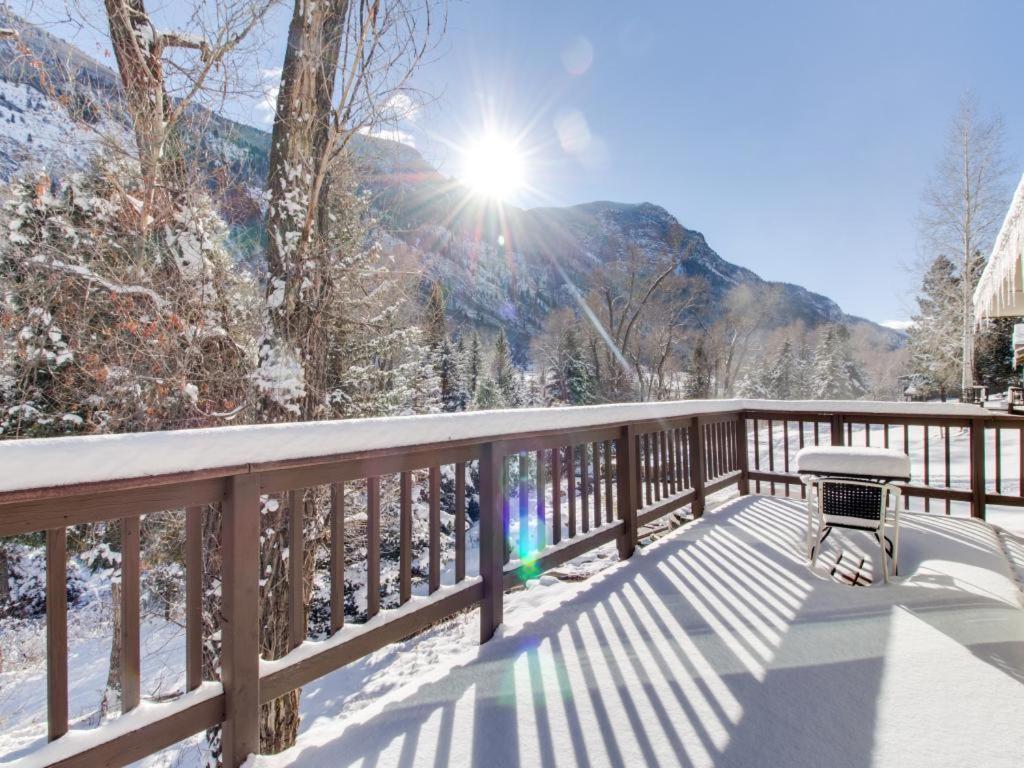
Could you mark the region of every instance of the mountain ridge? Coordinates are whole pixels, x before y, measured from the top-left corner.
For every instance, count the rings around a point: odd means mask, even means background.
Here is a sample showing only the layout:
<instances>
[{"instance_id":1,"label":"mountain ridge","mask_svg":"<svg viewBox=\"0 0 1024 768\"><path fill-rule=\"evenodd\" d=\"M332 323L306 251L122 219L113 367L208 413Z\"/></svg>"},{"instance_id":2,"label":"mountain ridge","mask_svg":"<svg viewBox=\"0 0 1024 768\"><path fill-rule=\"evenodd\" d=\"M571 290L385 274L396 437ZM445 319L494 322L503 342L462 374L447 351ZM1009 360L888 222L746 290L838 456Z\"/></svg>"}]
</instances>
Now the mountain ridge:
<instances>
[{"instance_id":1,"label":"mountain ridge","mask_svg":"<svg viewBox=\"0 0 1024 768\"><path fill-rule=\"evenodd\" d=\"M384 138L356 135L352 152L363 166L364 186L373 194L375 211L389 239L410 251L422 267L424 287L435 280L446 286L455 323L495 328L505 326L522 360L530 340L541 330L546 315L588 289L588 279L595 266L623 259L631 247L652 259L674 258L680 275L705 281L707 315L695 322L712 322L728 291L739 285L775 289L782 294L782 309L767 322L776 327L799 320L812 328L831 322L870 328L878 343L892 349L903 344L902 333L845 313L834 300L795 284L770 280L717 254L700 231L686 228L666 208L648 201L636 203L596 200L567 206L505 207L500 211L468 196L468 191L433 167L416 148ZM96 125L130 138L126 117L105 117L118 111L98 109L94 99L119 101L120 82L116 73L71 44L2 10L0 23L20 30L19 45L26 46L43 67L32 66L11 42L0 42L0 177L7 178L38 165L55 175L80 169ZM244 260L257 260L262 229L262 192L265 187L271 134L195 106L193 113L197 150L211 160L210 181Z\"/></svg>"}]
</instances>

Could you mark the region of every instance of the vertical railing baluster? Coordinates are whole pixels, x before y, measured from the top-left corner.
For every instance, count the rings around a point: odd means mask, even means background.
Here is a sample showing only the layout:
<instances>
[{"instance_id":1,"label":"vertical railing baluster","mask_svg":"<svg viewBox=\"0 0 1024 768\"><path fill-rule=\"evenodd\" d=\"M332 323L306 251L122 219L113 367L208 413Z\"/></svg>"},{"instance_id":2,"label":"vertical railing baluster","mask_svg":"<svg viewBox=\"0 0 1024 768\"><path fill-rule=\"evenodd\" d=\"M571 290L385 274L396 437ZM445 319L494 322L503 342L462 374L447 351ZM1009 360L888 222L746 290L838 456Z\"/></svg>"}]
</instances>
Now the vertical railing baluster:
<instances>
[{"instance_id":1,"label":"vertical railing baluster","mask_svg":"<svg viewBox=\"0 0 1024 768\"><path fill-rule=\"evenodd\" d=\"M466 463L459 462L455 464L455 513L454 517L455 549L455 582L459 583L465 579L466 569Z\"/></svg>"},{"instance_id":2,"label":"vertical railing baluster","mask_svg":"<svg viewBox=\"0 0 1024 768\"><path fill-rule=\"evenodd\" d=\"M186 509L185 526L185 569L186 681L186 691L193 691L202 684L203 660L203 626L202 615L203 593L203 550L202 507L191 507Z\"/></svg>"},{"instance_id":3,"label":"vertical railing baluster","mask_svg":"<svg viewBox=\"0 0 1024 768\"><path fill-rule=\"evenodd\" d=\"M754 450L754 463L755 471L760 472L760 427L759 420L755 418L753 422ZM761 494L761 482L758 478L755 482L755 493Z\"/></svg>"},{"instance_id":4,"label":"vertical railing baluster","mask_svg":"<svg viewBox=\"0 0 1024 768\"><path fill-rule=\"evenodd\" d=\"M501 508L502 536L505 543L502 557L504 565L509 563L511 552L511 517L509 461L504 455L501 459L501 476L499 485L502 489Z\"/></svg>"},{"instance_id":5,"label":"vertical railing baluster","mask_svg":"<svg viewBox=\"0 0 1024 768\"><path fill-rule=\"evenodd\" d=\"M704 444L701 433L702 426L699 416L692 420L689 431L690 466L691 470L691 484L694 490L694 497L690 507L694 518L699 518L703 515L705 506L704 489L704 475L705 469Z\"/></svg>"},{"instance_id":6,"label":"vertical railing baluster","mask_svg":"<svg viewBox=\"0 0 1024 768\"><path fill-rule=\"evenodd\" d=\"M994 447L995 469L995 486L997 494L1002 492L1002 474L1001 461L1002 457L1001 444L1001 428L995 425L994 432L995 443ZM947 455L948 453L948 437L947 439Z\"/></svg>"},{"instance_id":7,"label":"vertical railing baluster","mask_svg":"<svg viewBox=\"0 0 1024 768\"><path fill-rule=\"evenodd\" d=\"M529 514L528 461L528 454L524 451L520 451L518 455L518 472L519 476L518 491L519 526L518 543L519 559L524 560L530 555Z\"/></svg>"},{"instance_id":8,"label":"vertical railing baluster","mask_svg":"<svg viewBox=\"0 0 1024 768\"><path fill-rule=\"evenodd\" d=\"M927 424L922 427L923 432L924 484L926 486L930 486L930 463L929 428ZM930 495L924 496L924 508L925 512L930 512Z\"/></svg>"},{"instance_id":9,"label":"vertical railing baluster","mask_svg":"<svg viewBox=\"0 0 1024 768\"><path fill-rule=\"evenodd\" d=\"M681 450L682 462L682 484L685 489L691 488L690 481L689 431L685 428L679 428L679 442Z\"/></svg>"},{"instance_id":10,"label":"vertical railing baluster","mask_svg":"<svg viewBox=\"0 0 1024 768\"><path fill-rule=\"evenodd\" d=\"M429 494L428 513L429 559L428 578L428 593L432 594L440 588L441 574L440 501L440 466L430 466L428 473Z\"/></svg>"},{"instance_id":11,"label":"vertical railing baluster","mask_svg":"<svg viewBox=\"0 0 1024 768\"><path fill-rule=\"evenodd\" d=\"M945 485L947 489L951 486L951 469L950 446L950 428L947 426L943 428L944 450ZM945 501L945 515L951 515L951 501L947 498Z\"/></svg>"},{"instance_id":12,"label":"vertical railing baluster","mask_svg":"<svg viewBox=\"0 0 1024 768\"><path fill-rule=\"evenodd\" d=\"M227 498L222 507L222 631L221 676L225 698L225 718L222 735L222 762L229 768L239 768L250 754L258 754L260 745L259 730L260 693L259 674L260 647L259 642L260 508L258 476L253 473L229 477Z\"/></svg>"},{"instance_id":13,"label":"vertical railing baluster","mask_svg":"<svg viewBox=\"0 0 1024 768\"><path fill-rule=\"evenodd\" d=\"M561 463L561 447L554 447L552 451L552 467L551 471L552 491L552 544L560 544L562 533L562 499L561 478L562 474Z\"/></svg>"},{"instance_id":14,"label":"vertical railing baluster","mask_svg":"<svg viewBox=\"0 0 1024 768\"><path fill-rule=\"evenodd\" d=\"M972 498L971 507L971 516L984 520L986 516L986 487L985 444L984 436L985 428L985 421L979 418L971 419L970 432L971 481Z\"/></svg>"},{"instance_id":15,"label":"vertical railing baluster","mask_svg":"<svg viewBox=\"0 0 1024 768\"><path fill-rule=\"evenodd\" d=\"M64 735L68 729L68 651L67 628L67 528L60 528L46 530L46 623L48 740L52 741Z\"/></svg>"},{"instance_id":16,"label":"vertical railing baluster","mask_svg":"<svg viewBox=\"0 0 1024 768\"><path fill-rule=\"evenodd\" d=\"M330 485L330 553L329 558L331 633L337 632L344 624L344 593L345 555L344 543L345 533L345 486L342 481ZM404 546L404 529L400 532L401 546ZM403 472L403 479L407 480L407 476ZM406 572L400 566L400 573Z\"/></svg>"},{"instance_id":17,"label":"vertical railing baluster","mask_svg":"<svg viewBox=\"0 0 1024 768\"><path fill-rule=\"evenodd\" d=\"M589 474L588 469L588 455L587 444L583 443L580 447L579 456L579 468L580 510L580 515L581 529L583 533L588 533L590 526L590 516L588 478Z\"/></svg>"},{"instance_id":18,"label":"vertical railing baluster","mask_svg":"<svg viewBox=\"0 0 1024 768\"><path fill-rule=\"evenodd\" d=\"M769 472L774 473L775 468L774 455L773 419L768 420L767 442L768 446ZM773 497L776 492L776 484L774 478L770 483L770 493Z\"/></svg>"},{"instance_id":19,"label":"vertical railing baluster","mask_svg":"<svg viewBox=\"0 0 1024 768\"><path fill-rule=\"evenodd\" d=\"M615 454L618 516L623 522L623 529L617 541L617 545L620 559L627 559L633 555L637 539L636 512L638 504L639 488L633 468L637 463L637 442L633 426L622 427L621 433L616 442Z\"/></svg>"},{"instance_id":20,"label":"vertical railing baluster","mask_svg":"<svg viewBox=\"0 0 1024 768\"><path fill-rule=\"evenodd\" d=\"M666 442L668 459L667 466L668 492L671 495L675 495L677 491L676 477L677 473L676 469L677 459L675 448L675 439L674 430L669 429L664 432Z\"/></svg>"},{"instance_id":21,"label":"vertical railing baluster","mask_svg":"<svg viewBox=\"0 0 1024 768\"><path fill-rule=\"evenodd\" d=\"M799 420L799 435L798 450L799 450L805 447L805 428L806 424L803 420ZM801 500L806 498L806 485L802 482L799 484L800 488Z\"/></svg>"},{"instance_id":22,"label":"vertical railing baluster","mask_svg":"<svg viewBox=\"0 0 1024 768\"><path fill-rule=\"evenodd\" d=\"M654 501L657 502L662 499L661 484L662 471L663 469L659 433L655 432L651 434L652 470L653 492Z\"/></svg>"},{"instance_id":23,"label":"vertical railing baluster","mask_svg":"<svg viewBox=\"0 0 1024 768\"><path fill-rule=\"evenodd\" d=\"M568 507L568 535L570 539L576 535L577 525L576 475L575 468L576 463L575 454L575 447L571 445L566 447L566 461L567 485Z\"/></svg>"},{"instance_id":24,"label":"vertical railing baluster","mask_svg":"<svg viewBox=\"0 0 1024 768\"><path fill-rule=\"evenodd\" d=\"M399 501L400 506L399 513L399 601L402 606L411 599L412 575L412 530L413 526L412 505L412 474L408 471L400 472L399 481L400 486Z\"/></svg>"},{"instance_id":25,"label":"vertical railing baluster","mask_svg":"<svg viewBox=\"0 0 1024 768\"><path fill-rule=\"evenodd\" d=\"M602 490L600 449L601 443L595 442L591 445L592 455L593 484L594 526L596 528L601 526L602 511Z\"/></svg>"},{"instance_id":26,"label":"vertical railing baluster","mask_svg":"<svg viewBox=\"0 0 1024 768\"><path fill-rule=\"evenodd\" d=\"M661 468L660 474L662 490L662 496L667 499L670 494L670 476L671 460L669 455L667 434L665 430L659 430L658 435L660 446Z\"/></svg>"},{"instance_id":27,"label":"vertical railing baluster","mask_svg":"<svg viewBox=\"0 0 1024 768\"><path fill-rule=\"evenodd\" d=\"M141 674L140 631L140 517L134 516L121 519L121 646L120 669L122 713L133 710L140 702Z\"/></svg>"},{"instance_id":28,"label":"vertical railing baluster","mask_svg":"<svg viewBox=\"0 0 1024 768\"><path fill-rule=\"evenodd\" d=\"M289 648L293 649L297 647L305 640L306 630L304 588L304 491L290 490L288 496L289 511L288 518L288 582Z\"/></svg>"},{"instance_id":29,"label":"vertical railing baluster","mask_svg":"<svg viewBox=\"0 0 1024 768\"><path fill-rule=\"evenodd\" d=\"M783 446L784 468L784 472L788 475L790 471L790 462L789 457L790 451L789 428L789 420L783 420L783 438L784 442ZM786 498L790 497L790 483L787 481L784 485Z\"/></svg>"},{"instance_id":30,"label":"vertical railing baluster","mask_svg":"<svg viewBox=\"0 0 1024 768\"><path fill-rule=\"evenodd\" d=\"M367 618L371 619L379 613L380 603L380 480L378 476L366 479L367 487L366 497L367 503L367 523L366 527L367 537L367 575L366 579L367 601Z\"/></svg>"},{"instance_id":31,"label":"vertical railing baluster","mask_svg":"<svg viewBox=\"0 0 1024 768\"><path fill-rule=\"evenodd\" d=\"M651 483L651 467L650 436L646 432L642 437L643 447L643 475L646 505L650 506L653 502L653 497Z\"/></svg>"},{"instance_id":32,"label":"vertical railing baluster","mask_svg":"<svg viewBox=\"0 0 1024 768\"><path fill-rule=\"evenodd\" d=\"M542 552L547 545L546 485L545 470L545 450L537 450L535 455L536 463L536 538L535 547L538 552Z\"/></svg>"},{"instance_id":33,"label":"vertical railing baluster","mask_svg":"<svg viewBox=\"0 0 1024 768\"><path fill-rule=\"evenodd\" d=\"M742 495L750 495L749 468L749 452L747 428L747 420L745 414L741 412L737 419L735 427L736 439L735 451L737 468L740 472L738 483L738 492Z\"/></svg>"},{"instance_id":34,"label":"vertical railing baluster","mask_svg":"<svg viewBox=\"0 0 1024 768\"><path fill-rule=\"evenodd\" d=\"M480 569L483 590L480 614L480 643L490 640L503 620L503 564L506 547L502 518L503 500L505 495L503 484L505 478L504 461L501 447L493 443L485 443L481 448L479 465L480 487L480 515L479 519L480 541L479 549Z\"/></svg>"},{"instance_id":35,"label":"vertical railing baluster","mask_svg":"<svg viewBox=\"0 0 1024 768\"><path fill-rule=\"evenodd\" d=\"M903 425L903 451L909 458L909 424L905 423ZM909 501L910 499L909 494L903 494L905 510L909 510Z\"/></svg>"},{"instance_id":36,"label":"vertical railing baluster","mask_svg":"<svg viewBox=\"0 0 1024 768\"><path fill-rule=\"evenodd\" d=\"M609 524L614 520L614 510L612 489L613 483L612 442L607 439L604 443L604 451L603 449L604 461L605 497L606 520Z\"/></svg>"}]
</instances>

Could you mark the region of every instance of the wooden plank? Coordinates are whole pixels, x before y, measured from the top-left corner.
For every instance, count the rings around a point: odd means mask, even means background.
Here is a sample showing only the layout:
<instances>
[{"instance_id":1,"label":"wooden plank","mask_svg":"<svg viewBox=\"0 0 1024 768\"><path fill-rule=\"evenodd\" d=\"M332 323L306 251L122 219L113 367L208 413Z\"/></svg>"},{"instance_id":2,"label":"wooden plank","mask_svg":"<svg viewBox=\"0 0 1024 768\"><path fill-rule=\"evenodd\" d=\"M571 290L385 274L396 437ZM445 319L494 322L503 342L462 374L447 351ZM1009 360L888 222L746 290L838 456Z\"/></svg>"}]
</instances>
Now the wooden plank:
<instances>
[{"instance_id":1,"label":"wooden plank","mask_svg":"<svg viewBox=\"0 0 1024 768\"><path fill-rule=\"evenodd\" d=\"M537 551L543 551L547 545L546 487L545 470L546 459L544 450L538 450L535 455L536 465L536 539L535 546Z\"/></svg>"},{"instance_id":2,"label":"wooden plank","mask_svg":"<svg viewBox=\"0 0 1024 768\"><path fill-rule=\"evenodd\" d=\"M482 602L485 587L481 580L474 579L462 583L413 611L406 612L388 620L373 629L356 635L345 641L333 644L327 643L322 649L263 676L259 681L264 703L272 700L393 643L414 635L445 619ZM500 526L494 525L495 529L500 533Z\"/></svg>"},{"instance_id":3,"label":"wooden plank","mask_svg":"<svg viewBox=\"0 0 1024 768\"><path fill-rule=\"evenodd\" d=\"M594 442L591 447L592 455L593 487L594 527L600 527L602 516L602 492L600 443Z\"/></svg>"},{"instance_id":4,"label":"wooden plank","mask_svg":"<svg viewBox=\"0 0 1024 768\"><path fill-rule=\"evenodd\" d=\"M652 469L653 497L655 502L661 501L662 496L663 458L661 453L660 444L660 432L651 433L651 439L652 459L651 457Z\"/></svg>"},{"instance_id":5,"label":"wooden plank","mask_svg":"<svg viewBox=\"0 0 1024 768\"><path fill-rule=\"evenodd\" d=\"M121 702L122 713L127 712L137 707L140 701L141 673L140 630L140 517L128 517L121 519L120 527L121 541L121 654L120 661Z\"/></svg>"},{"instance_id":6,"label":"wooden plank","mask_svg":"<svg viewBox=\"0 0 1024 768\"><path fill-rule=\"evenodd\" d=\"M330 484L330 545L329 562L330 600L330 630L332 634L340 629L344 624L345 527L345 486L343 482Z\"/></svg>"},{"instance_id":7,"label":"wooden plank","mask_svg":"<svg viewBox=\"0 0 1024 768\"><path fill-rule=\"evenodd\" d=\"M501 506L501 516L504 546L503 544L503 563L509 562L511 554L511 532L510 528L511 516L510 501L509 494L510 482L508 462L504 455L501 457L501 469L500 488L502 489Z\"/></svg>"},{"instance_id":8,"label":"wooden plank","mask_svg":"<svg viewBox=\"0 0 1024 768\"><path fill-rule=\"evenodd\" d=\"M638 530L644 526L654 522L664 516L694 502L695 498L695 493L693 489L682 492L655 505L646 509L641 513L637 515L636 524Z\"/></svg>"},{"instance_id":9,"label":"wooden plank","mask_svg":"<svg viewBox=\"0 0 1024 768\"><path fill-rule=\"evenodd\" d=\"M366 493L367 515L366 533L367 537L366 581L367 599L367 617L371 618L379 612L380 602L380 477L371 477L366 479Z\"/></svg>"},{"instance_id":10,"label":"wooden plank","mask_svg":"<svg viewBox=\"0 0 1024 768\"><path fill-rule=\"evenodd\" d=\"M48 764L56 768L119 768L133 763L200 732L215 726L224 720L225 694L218 694L153 721L122 734L94 742L91 746L64 759Z\"/></svg>"},{"instance_id":11,"label":"wooden plank","mask_svg":"<svg viewBox=\"0 0 1024 768\"><path fill-rule=\"evenodd\" d=\"M749 462L749 450L747 428L747 419L741 414L736 421L736 464L741 474L738 484L738 490L741 495L750 495Z\"/></svg>"},{"instance_id":12,"label":"wooden plank","mask_svg":"<svg viewBox=\"0 0 1024 768\"><path fill-rule=\"evenodd\" d=\"M575 447L569 444L566 448L567 495L568 497L568 534L569 538L575 537L577 528L576 497Z\"/></svg>"},{"instance_id":13,"label":"wooden plank","mask_svg":"<svg viewBox=\"0 0 1024 768\"><path fill-rule=\"evenodd\" d=\"M643 458L643 476L645 492L645 505L649 505L653 503L653 498L651 478L650 434L642 434L642 440L643 444L642 448Z\"/></svg>"},{"instance_id":14,"label":"wooden plank","mask_svg":"<svg viewBox=\"0 0 1024 768\"><path fill-rule=\"evenodd\" d=\"M235 475L229 482L228 496L223 506L222 529L223 578L221 631L222 635L221 677L224 688L224 726L222 734L223 764L229 768L239 768L249 755L259 753L259 715L260 695L259 672L259 649L260 509L258 475Z\"/></svg>"},{"instance_id":15,"label":"wooden plank","mask_svg":"<svg viewBox=\"0 0 1024 768\"><path fill-rule=\"evenodd\" d=\"M455 513L454 517L455 537L455 583L461 582L465 578L466 570L466 463L459 462L455 464Z\"/></svg>"},{"instance_id":16,"label":"wooden plank","mask_svg":"<svg viewBox=\"0 0 1024 768\"><path fill-rule=\"evenodd\" d=\"M67 628L67 568L66 527L46 530L46 627L48 740L53 741L68 731L68 651Z\"/></svg>"},{"instance_id":17,"label":"wooden plank","mask_svg":"<svg viewBox=\"0 0 1024 768\"><path fill-rule=\"evenodd\" d=\"M690 427L689 438L691 477L691 486L694 492L694 496L691 505L694 518L698 518L703 515L705 502L704 486L705 482L704 474L705 470L704 443L701 433L702 425L699 418L695 418Z\"/></svg>"},{"instance_id":18,"label":"wooden plank","mask_svg":"<svg viewBox=\"0 0 1024 768\"><path fill-rule=\"evenodd\" d=\"M261 469L261 487L264 493L286 491L292 488L311 487L342 481L358 481L368 477L379 477L409 471L426 469L431 466L470 461L476 458L479 446L471 443L462 445L445 443L392 449L369 456L353 457L336 457L330 460L309 459L286 462L284 466L271 470Z\"/></svg>"},{"instance_id":19,"label":"wooden plank","mask_svg":"<svg viewBox=\"0 0 1024 768\"><path fill-rule=\"evenodd\" d=\"M145 514L221 502L225 495L225 478L216 477L169 485L161 484L150 487L134 487L124 490L77 494L71 486L67 488L64 496L54 496L51 488L45 498L21 500L22 494L5 494L8 500L0 505L0 538L95 522L108 521Z\"/></svg>"},{"instance_id":20,"label":"wooden plank","mask_svg":"<svg viewBox=\"0 0 1024 768\"><path fill-rule=\"evenodd\" d=\"M1019 507L1024 507L1024 497L1006 494L992 493L985 493L985 504Z\"/></svg>"},{"instance_id":21,"label":"wooden plank","mask_svg":"<svg viewBox=\"0 0 1024 768\"><path fill-rule=\"evenodd\" d=\"M768 451L768 460L769 458L768 466L769 472L775 472L774 451L773 428L773 421L768 419L768 431L767 435ZM776 490L776 486L774 482L770 482L770 494L775 496Z\"/></svg>"},{"instance_id":22,"label":"wooden plank","mask_svg":"<svg viewBox=\"0 0 1024 768\"><path fill-rule=\"evenodd\" d=\"M186 679L186 690L191 691L199 687L202 681L203 665L203 534L203 507L191 507L186 510L185 531L185 569Z\"/></svg>"},{"instance_id":23,"label":"wooden plank","mask_svg":"<svg viewBox=\"0 0 1024 768\"><path fill-rule=\"evenodd\" d=\"M972 421L969 435L971 463L971 516L984 520L986 515L985 504L986 493L985 480L986 476L985 459L985 422L979 418Z\"/></svg>"},{"instance_id":24,"label":"wooden plank","mask_svg":"<svg viewBox=\"0 0 1024 768\"><path fill-rule=\"evenodd\" d=\"M604 457L605 502L606 514L606 521L611 523L614 519L614 508L612 492L613 482L612 449L613 442L605 440L603 453Z\"/></svg>"},{"instance_id":25,"label":"wooden plank","mask_svg":"<svg viewBox=\"0 0 1024 768\"><path fill-rule=\"evenodd\" d=\"M307 633L306 611L304 593L304 565L305 547L304 516L305 510L305 490L291 489L288 494L288 537L289 547L288 556L289 648L294 649L305 641Z\"/></svg>"},{"instance_id":26,"label":"wooden plank","mask_svg":"<svg viewBox=\"0 0 1024 768\"><path fill-rule=\"evenodd\" d=\"M552 543L557 544L561 541L562 531L562 499L561 478L562 474L561 461L561 446L551 449L552 465L551 473L552 479Z\"/></svg>"},{"instance_id":27,"label":"wooden plank","mask_svg":"<svg viewBox=\"0 0 1024 768\"><path fill-rule=\"evenodd\" d=\"M616 472L618 519L624 524L618 543L619 559L626 559L632 556L635 550L637 525L636 521L637 501L639 489L633 468L637 465L637 442L633 427L623 427L616 445Z\"/></svg>"},{"instance_id":28,"label":"wooden plank","mask_svg":"<svg viewBox=\"0 0 1024 768\"><path fill-rule=\"evenodd\" d=\"M518 473L519 477L518 490L519 524L517 545L520 559L526 559L531 553L529 526L529 512L528 455L524 452L518 452Z\"/></svg>"},{"instance_id":29,"label":"wooden plank","mask_svg":"<svg viewBox=\"0 0 1024 768\"><path fill-rule=\"evenodd\" d=\"M565 542L557 548L550 548L547 552L530 562L504 570L502 580L503 589L507 590L530 579L537 579L537 574L556 567L598 547L617 539L624 525L622 521L614 521L613 523Z\"/></svg>"},{"instance_id":30,"label":"wooden plank","mask_svg":"<svg viewBox=\"0 0 1024 768\"><path fill-rule=\"evenodd\" d=\"M668 460L667 465L667 470L668 485L667 489L668 495L673 495L677 492L676 481L676 467L677 459L675 449L674 430L666 430L664 433L666 443Z\"/></svg>"},{"instance_id":31,"label":"wooden plank","mask_svg":"<svg viewBox=\"0 0 1024 768\"><path fill-rule=\"evenodd\" d=\"M949 488L943 488L901 483L892 483L901 489L902 493L913 497L970 502L972 498L972 492L968 490ZM799 482L799 476L795 474L786 475L780 472L771 473L763 471L751 470L751 480L759 479L765 482L772 480L783 483L787 480L792 483Z\"/></svg>"},{"instance_id":32,"label":"wooden plank","mask_svg":"<svg viewBox=\"0 0 1024 768\"><path fill-rule=\"evenodd\" d=\"M579 482L580 496L580 520L582 532L587 533L590 527L589 484L588 457L587 444L582 444L578 453L579 457L579 470L580 478Z\"/></svg>"},{"instance_id":33,"label":"wooden plank","mask_svg":"<svg viewBox=\"0 0 1024 768\"><path fill-rule=\"evenodd\" d=\"M660 446L660 474L662 495L666 497L670 495L670 490L669 475L671 463L668 453L667 433L662 429L658 434Z\"/></svg>"},{"instance_id":34,"label":"wooden plank","mask_svg":"<svg viewBox=\"0 0 1024 768\"><path fill-rule=\"evenodd\" d=\"M479 547L480 573L482 583L480 621L480 642L484 643L490 639L503 620L503 569L505 542L501 520L501 513L503 498L504 460L500 445L488 443L482 446L479 463L480 490L480 514L479 519L480 541Z\"/></svg>"},{"instance_id":35,"label":"wooden plank","mask_svg":"<svg viewBox=\"0 0 1024 768\"><path fill-rule=\"evenodd\" d=\"M399 598L400 604L405 604L411 597L412 567L412 477L411 472L407 471L401 473L399 477L400 492L399 527Z\"/></svg>"},{"instance_id":36,"label":"wooden plank","mask_svg":"<svg viewBox=\"0 0 1024 768\"><path fill-rule=\"evenodd\" d=\"M440 468L435 466L430 468L428 473L429 491L428 521L429 555L428 593L432 594L440 588L441 576L440 501Z\"/></svg>"}]
</instances>

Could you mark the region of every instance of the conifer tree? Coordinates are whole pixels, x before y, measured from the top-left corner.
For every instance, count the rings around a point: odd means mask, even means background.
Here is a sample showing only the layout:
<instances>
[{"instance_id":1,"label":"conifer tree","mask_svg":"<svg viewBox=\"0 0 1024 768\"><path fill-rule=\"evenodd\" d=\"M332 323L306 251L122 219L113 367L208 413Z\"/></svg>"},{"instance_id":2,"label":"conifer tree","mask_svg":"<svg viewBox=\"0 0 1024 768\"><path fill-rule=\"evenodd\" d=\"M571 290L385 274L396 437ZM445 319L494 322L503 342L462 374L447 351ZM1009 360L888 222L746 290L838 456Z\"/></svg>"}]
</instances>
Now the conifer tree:
<instances>
[{"instance_id":1,"label":"conifer tree","mask_svg":"<svg viewBox=\"0 0 1024 768\"><path fill-rule=\"evenodd\" d=\"M960 280L953 262L944 256L938 256L931 263L923 278L917 298L919 310L908 333L912 369L919 377L923 384L944 398L947 392L955 391L962 378L962 359L963 349L958 306L960 301Z\"/></svg>"},{"instance_id":2,"label":"conifer tree","mask_svg":"<svg viewBox=\"0 0 1024 768\"><path fill-rule=\"evenodd\" d=\"M590 404L596 401L596 382L593 370L584 357L578 334L573 325L568 325L563 331L558 343L555 371L555 386L557 397L561 402L572 405Z\"/></svg>"},{"instance_id":3,"label":"conifer tree","mask_svg":"<svg viewBox=\"0 0 1024 768\"><path fill-rule=\"evenodd\" d=\"M475 396L483 366L482 355L482 346L479 332L474 331L467 354L466 365L466 382L469 393Z\"/></svg>"},{"instance_id":4,"label":"conifer tree","mask_svg":"<svg viewBox=\"0 0 1024 768\"><path fill-rule=\"evenodd\" d=\"M711 396L712 382L712 364L703 337L697 340L691 353L689 363L684 391L687 399L706 399Z\"/></svg>"},{"instance_id":5,"label":"conifer tree","mask_svg":"<svg viewBox=\"0 0 1024 768\"><path fill-rule=\"evenodd\" d=\"M509 408L518 408L523 404L524 396L519 378L516 374L515 366L512 360L511 351L506 334L503 328L499 333L495 345L492 369L493 378L503 405Z\"/></svg>"},{"instance_id":6,"label":"conifer tree","mask_svg":"<svg viewBox=\"0 0 1024 768\"><path fill-rule=\"evenodd\" d=\"M425 312L424 323L424 340L430 349L436 351L448 336L445 301L441 285L436 281L432 287Z\"/></svg>"}]
</instances>

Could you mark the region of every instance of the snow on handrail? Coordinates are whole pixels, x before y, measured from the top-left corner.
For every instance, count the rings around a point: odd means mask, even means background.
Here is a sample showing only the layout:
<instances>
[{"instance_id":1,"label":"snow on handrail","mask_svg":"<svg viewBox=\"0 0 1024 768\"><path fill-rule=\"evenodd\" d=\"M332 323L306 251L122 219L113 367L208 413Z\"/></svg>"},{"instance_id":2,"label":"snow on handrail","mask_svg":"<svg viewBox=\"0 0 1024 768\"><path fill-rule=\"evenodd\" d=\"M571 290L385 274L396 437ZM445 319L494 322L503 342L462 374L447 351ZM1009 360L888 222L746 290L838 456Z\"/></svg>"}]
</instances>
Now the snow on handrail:
<instances>
[{"instance_id":1,"label":"snow on handrail","mask_svg":"<svg viewBox=\"0 0 1024 768\"><path fill-rule=\"evenodd\" d=\"M784 401L725 399L485 411L329 421L235 426L156 432L80 436L0 441L0 493L98 482L133 479L199 471L463 441L478 441L552 430L568 430L744 410L816 413L986 417L989 412L976 405L863 401Z\"/></svg>"}]
</instances>

